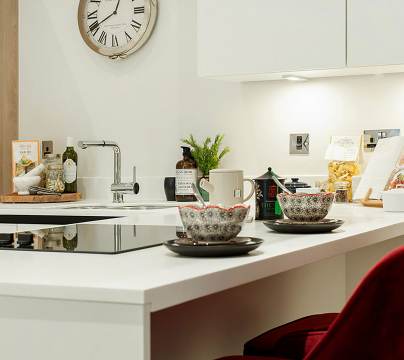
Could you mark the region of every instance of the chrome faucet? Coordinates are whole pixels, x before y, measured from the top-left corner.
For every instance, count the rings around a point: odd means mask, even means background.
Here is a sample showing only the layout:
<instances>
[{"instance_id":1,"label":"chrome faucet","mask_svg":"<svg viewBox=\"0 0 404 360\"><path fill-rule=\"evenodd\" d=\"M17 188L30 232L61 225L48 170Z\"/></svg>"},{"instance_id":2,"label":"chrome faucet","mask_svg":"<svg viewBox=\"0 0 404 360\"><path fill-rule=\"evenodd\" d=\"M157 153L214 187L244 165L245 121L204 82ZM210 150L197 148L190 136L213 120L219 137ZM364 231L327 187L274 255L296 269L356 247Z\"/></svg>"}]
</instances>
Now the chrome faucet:
<instances>
[{"instance_id":1,"label":"chrome faucet","mask_svg":"<svg viewBox=\"0 0 404 360\"><path fill-rule=\"evenodd\" d=\"M78 146L82 149L86 149L91 146L102 147L112 147L114 154L114 181L111 186L111 190L113 194L113 203L123 203L123 194L139 194L139 185L136 181L136 167L133 167L133 181L129 183L121 183L121 152L119 146L116 142L110 141L101 140L97 141L79 141Z\"/></svg>"}]
</instances>

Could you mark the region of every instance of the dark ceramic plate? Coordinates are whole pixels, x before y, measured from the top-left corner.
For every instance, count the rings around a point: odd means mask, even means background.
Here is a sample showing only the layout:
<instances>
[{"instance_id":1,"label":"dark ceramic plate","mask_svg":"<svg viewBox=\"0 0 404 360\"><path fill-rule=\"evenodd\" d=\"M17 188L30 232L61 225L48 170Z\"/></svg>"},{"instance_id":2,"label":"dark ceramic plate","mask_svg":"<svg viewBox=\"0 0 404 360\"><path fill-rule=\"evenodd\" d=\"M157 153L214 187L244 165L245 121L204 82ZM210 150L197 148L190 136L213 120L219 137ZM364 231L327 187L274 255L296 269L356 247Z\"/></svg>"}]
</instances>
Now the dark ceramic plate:
<instances>
[{"instance_id":1,"label":"dark ceramic plate","mask_svg":"<svg viewBox=\"0 0 404 360\"><path fill-rule=\"evenodd\" d=\"M260 246L263 241L262 239L246 237L238 237L233 241L225 242L197 243L192 240L187 238L183 239L178 239L167 241L164 244L167 248L176 253L183 256L198 257L215 257L234 256L246 254Z\"/></svg>"},{"instance_id":2,"label":"dark ceramic plate","mask_svg":"<svg viewBox=\"0 0 404 360\"><path fill-rule=\"evenodd\" d=\"M287 219L282 220L273 220L265 221L263 224L272 230L282 233L308 234L309 234L330 232L340 227L345 221L333 219L324 219L320 221L316 222L298 222Z\"/></svg>"}]
</instances>

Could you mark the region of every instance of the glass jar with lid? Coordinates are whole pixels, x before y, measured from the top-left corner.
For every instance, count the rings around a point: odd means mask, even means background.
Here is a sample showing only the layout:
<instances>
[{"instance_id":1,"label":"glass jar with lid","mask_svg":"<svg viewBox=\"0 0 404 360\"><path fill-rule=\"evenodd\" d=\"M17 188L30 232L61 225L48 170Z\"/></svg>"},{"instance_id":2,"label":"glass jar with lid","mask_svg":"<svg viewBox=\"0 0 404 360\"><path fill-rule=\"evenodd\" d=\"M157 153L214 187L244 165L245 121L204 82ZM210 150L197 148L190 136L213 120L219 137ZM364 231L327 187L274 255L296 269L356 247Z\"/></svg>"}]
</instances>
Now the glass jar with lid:
<instances>
[{"instance_id":1,"label":"glass jar with lid","mask_svg":"<svg viewBox=\"0 0 404 360\"><path fill-rule=\"evenodd\" d=\"M62 227L56 227L58 228L53 228L49 229L47 234L43 239L43 243L42 248L44 249L59 250L63 250L63 240L64 228Z\"/></svg>"},{"instance_id":2,"label":"glass jar with lid","mask_svg":"<svg viewBox=\"0 0 404 360\"><path fill-rule=\"evenodd\" d=\"M335 202L338 203L348 203L349 201L349 182L345 181L340 181L342 182L335 182L334 187L335 185Z\"/></svg>"},{"instance_id":3,"label":"glass jar with lid","mask_svg":"<svg viewBox=\"0 0 404 360\"><path fill-rule=\"evenodd\" d=\"M348 201L352 201L352 178L360 174L360 166L358 162L354 161L343 161L331 160L328 165L328 184L327 191L332 192L336 192L337 183L342 182L346 183L348 188Z\"/></svg>"},{"instance_id":4,"label":"glass jar with lid","mask_svg":"<svg viewBox=\"0 0 404 360\"><path fill-rule=\"evenodd\" d=\"M45 159L46 169L46 188L49 190L54 191L59 193L63 193L65 188L64 181L64 174L62 160L60 154L47 154Z\"/></svg>"}]
</instances>

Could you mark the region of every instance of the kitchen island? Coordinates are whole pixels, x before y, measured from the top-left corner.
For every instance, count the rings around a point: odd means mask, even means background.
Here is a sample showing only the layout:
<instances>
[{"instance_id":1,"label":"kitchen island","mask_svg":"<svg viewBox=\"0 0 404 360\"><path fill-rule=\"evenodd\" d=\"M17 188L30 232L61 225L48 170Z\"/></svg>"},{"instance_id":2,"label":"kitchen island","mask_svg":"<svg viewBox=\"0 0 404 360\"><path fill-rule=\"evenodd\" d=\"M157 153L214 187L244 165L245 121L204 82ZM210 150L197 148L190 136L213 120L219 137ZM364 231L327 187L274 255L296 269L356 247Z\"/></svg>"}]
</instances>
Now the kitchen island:
<instances>
[{"instance_id":1,"label":"kitchen island","mask_svg":"<svg viewBox=\"0 0 404 360\"><path fill-rule=\"evenodd\" d=\"M338 311L364 271L388 249L404 242L404 213L386 213L381 209L365 208L355 205L335 205L328 217L342 219L346 222L340 229L328 234L306 235L280 234L270 231L260 222L246 223L240 235L264 238L262 246L247 256L224 258L182 258L170 252L163 246L115 255L68 254L9 251L0 251L1 348L4 358L15 360L27 357L34 359L125 359L154 360L210 359L232 353L240 353L242 342L272 326L312 312ZM175 208L156 210L138 210L78 209L60 205L0 205L0 215L14 215L116 216L111 219L96 221L101 224L156 225L182 225ZM39 229L45 225L15 224L17 230ZM0 233L12 229L14 225L0 223Z\"/></svg>"}]
</instances>

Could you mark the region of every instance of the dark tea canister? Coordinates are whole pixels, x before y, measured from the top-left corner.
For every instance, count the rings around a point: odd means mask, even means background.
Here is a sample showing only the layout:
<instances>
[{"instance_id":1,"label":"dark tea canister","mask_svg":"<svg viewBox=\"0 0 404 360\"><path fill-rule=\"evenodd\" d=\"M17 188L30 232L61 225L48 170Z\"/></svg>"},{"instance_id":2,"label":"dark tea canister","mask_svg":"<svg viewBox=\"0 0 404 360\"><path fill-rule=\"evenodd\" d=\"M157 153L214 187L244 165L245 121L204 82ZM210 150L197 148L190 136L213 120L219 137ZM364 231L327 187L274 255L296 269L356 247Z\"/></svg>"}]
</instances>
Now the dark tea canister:
<instances>
[{"instance_id":1,"label":"dark tea canister","mask_svg":"<svg viewBox=\"0 0 404 360\"><path fill-rule=\"evenodd\" d=\"M277 185L273 179L273 176L277 176L273 173L271 168L268 168L268 172L259 177L254 179L255 183L256 193L256 211L255 220L266 220L283 219L283 214L279 202L277 198L278 193L280 193L283 191ZM277 177L279 181L283 184L286 179L279 177Z\"/></svg>"}]
</instances>

